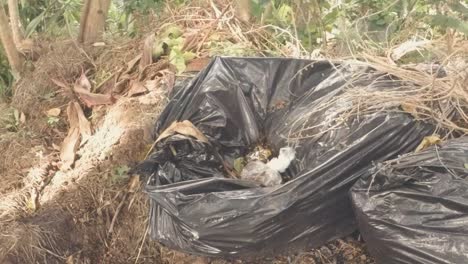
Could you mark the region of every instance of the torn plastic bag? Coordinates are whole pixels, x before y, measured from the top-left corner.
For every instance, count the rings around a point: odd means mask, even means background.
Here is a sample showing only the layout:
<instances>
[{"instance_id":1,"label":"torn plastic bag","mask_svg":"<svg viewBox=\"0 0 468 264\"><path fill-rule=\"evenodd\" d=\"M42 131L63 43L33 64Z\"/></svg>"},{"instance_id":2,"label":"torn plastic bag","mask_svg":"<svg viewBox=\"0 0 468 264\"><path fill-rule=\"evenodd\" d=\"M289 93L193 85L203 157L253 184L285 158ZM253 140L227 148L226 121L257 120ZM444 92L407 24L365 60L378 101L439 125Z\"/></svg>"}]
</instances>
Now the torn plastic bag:
<instances>
[{"instance_id":1,"label":"torn plastic bag","mask_svg":"<svg viewBox=\"0 0 468 264\"><path fill-rule=\"evenodd\" d=\"M157 137L176 121L188 120L207 137L211 144L205 146L219 160L211 159L209 155L200 155L199 160L212 160L216 163L196 175L201 163L184 164L184 158L160 159L157 153L172 137L164 139L149 158L139 166L149 178L145 189L151 199L150 226L151 237L172 248L191 253L222 257L256 256L278 253L282 251L321 246L326 242L353 232L356 227L348 192L359 177L366 174L373 161L385 160L413 150L423 137L432 133L434 127L414 120L410 115L395 110L399 107L391 104L377 113L362 113L358 115L345 115L357 104L346 96L348 90L357 87L380 90L403 88L399 80L358 63L332 64L326 61L314 61L280 58L215 58L204 70L185 87L176 93L158 119L155 129ZM249 181L238 179L229 174L235 160L248 154L259 142L264 142L277 153L280 148L289 146L295 149L295 157L282 176L291 179L280 186L261 187ZM185 153L173 146L175 153ZM182 168L189 171L185 177ZM189 160L193 161L196 155L192 155ZM212 177L206 174L210 170Z\"/></svg>"},{"instance_id":2,"label":"torn plastic bag","mask_svg":"<svg viewBox=\"0 0 468 264\"><path fill-rule=\"evenodd\" d=\"M447 142L440 147L434 146L424 151L406 156L378 165L372 169L373 173L359 180L353 187L351 193L354 207L360 230L371 254L375 257L378 263L422 263L426 264L433 263L443 264L462 263L468 263L468 136Z\"/></svg>"}]
</instances>

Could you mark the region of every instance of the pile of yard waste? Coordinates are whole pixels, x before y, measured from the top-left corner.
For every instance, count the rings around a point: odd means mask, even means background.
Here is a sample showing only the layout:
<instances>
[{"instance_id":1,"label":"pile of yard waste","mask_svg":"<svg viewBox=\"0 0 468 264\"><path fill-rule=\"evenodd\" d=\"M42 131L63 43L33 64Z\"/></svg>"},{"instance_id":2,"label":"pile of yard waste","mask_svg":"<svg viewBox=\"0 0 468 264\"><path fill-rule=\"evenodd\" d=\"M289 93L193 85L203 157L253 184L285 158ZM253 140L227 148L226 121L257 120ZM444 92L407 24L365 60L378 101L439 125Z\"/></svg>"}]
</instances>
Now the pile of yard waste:
<instances>
[{"instance_id":1,"label":"pile of yard waste","mask_svg":"<svg viewBox=\"0 0 468 264\"><path fill-rule=\"evenodd\" d=\"M452 107L452 112L429 110L423 104L414 106L415 112L405 111L410 100L425 98L428 87L420 83L422 75L404 80L398 72L382 71L383 66L355 61L329 62L279 58L247 58L217 57L201 73L174 94L155 125L156 137L148 158L135 170L146 178L145 192L150 196L150 236L164 245L185 252L215 257L257 257L321 246L332 240L349 235L360 227L365 241L373 241L369 247L378 262L425 263L458 263L468 261L463 240L449 239L450 231L464 236L468 234L464 227L467 203L462 194L466 189L465 178L468 174L467 156L451 162L449 157L465 153L464 147L450 143L438 151L437 145L441 140L437 132L446 137L454 135L436 119L444 117L447 124L463 113ZM453 96L467 95L463 84L456 83ZM450 88L441 75L437 92ZM432 99L431 103L451 106L452 100ZM427 196L444 193L447 197L436 200ZM450 253L438 253L440 247L450 249ZM449 219L452 224L444 229L441 224ZM424 114L438 117L433 119L421 118ZM403 234L409 237L403 241L397 241ZM422 164L431 166L432 175ZM414 156L401 156L415 150ZM412 240L420 249L415 252ZM435 143L435 148L422 151ZM415 233L404 232L410 227ZM456 142L468 142L463 138Z\"/></svg>"},{"instance_id":2,"label":"pile of yard waste","mask_svg":"<svg viewBox=\"0 0 468 264\"><path fill-rule=\"evenodd\" d=\"M280 28L245 23L238 19L232 6L208 1L205 6L186 6L168 11L169 16L147 24L148 31L134 39L106 39L97 45L80 46L72 39L47 44L34 65L16 85L10 104L0 104L0 145L8 155L0 156L0 263L278 263L360 263L468 263L466 247L468 204L466 179L468 172L468 111L467 66L458 46L453 46L450 54L437 53L440 64L397 65L406 50L396 47L385 57L359 53L354 59L326 60L307 53L293 34L287 34Z\"/></svg>"}]
</instances>

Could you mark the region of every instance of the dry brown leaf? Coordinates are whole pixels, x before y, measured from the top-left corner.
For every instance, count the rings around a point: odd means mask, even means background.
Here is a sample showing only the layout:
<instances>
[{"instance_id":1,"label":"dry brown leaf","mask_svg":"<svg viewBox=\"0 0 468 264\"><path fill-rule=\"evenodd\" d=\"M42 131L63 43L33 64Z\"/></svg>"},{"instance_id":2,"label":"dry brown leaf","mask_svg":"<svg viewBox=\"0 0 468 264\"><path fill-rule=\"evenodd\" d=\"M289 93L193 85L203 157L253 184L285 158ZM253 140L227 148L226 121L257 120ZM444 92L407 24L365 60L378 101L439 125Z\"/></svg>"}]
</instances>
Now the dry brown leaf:
<instances>
[{"instance_id":1,"label":"dry brown leaf","mask_svg":"<svg viewBox=\"0 0 468 264\"><path fill-rule=\"evenodd\" d=\"M133 193L137 191L138 190L140 186L140 182L139 177L138 175L133 175L130 179L130 180L128 184L128 191L129 193Z\"/></svg>"},{"instance_id":2,"label":"dry brown leaf","mask_svg":"<svg viewBox=\"0 0 468 264\"><path fill-rule=\"evenodd\" d=\"M74 127L69 129L69 131L66 138L64 140L61 147L60 156L61 162L62 160L61 170L69 170L74 163L75 159L76 152L78 148L80 141L80 136L79 129L78 127Z\"/></svg>"},{"instance_id":3,"label":"dry brown leaf","mask_svg":"<svg viewBox=\"0 0 468 264\"><path fill-rule=\"evenodd\" d=\"M140 70L144 69L147 66L153 63L152 59L153 49L155 38L155 34L152 33L152 34L145 38L143 46L142 57L141 55L140 66Z\"/></svg>"},{"instance_id":4,"label":"dry brown leaf","mask_svg":"<svg viewBox=\"0 0 468 264\"><path fill-rule=\"evenodd\" d=\"M68 104L67 111L68 120L70 127L68 133L66 137L62 143L60 150L60 158L62 162L61 169L66 170L71 169L71 167L74 163L77 149L79 148L80 142L80 135L85 138L91 135L91 127L89 122L84 115L83 111L80 105L76 102L71 102Z\"/></svg>"},{"instance_id":5,"label":"dry brown leaf","mask_svg":"<svg viewBox=\"0 0 468 264\"><path fill-rule=\"evenodd\" d=\"M442 143L441 142L441 140L439 136L437 135L431 135L433 136L428 136L424 138L420 144L418 146L415 151L416 153L421 151L425 149L430 146L438 144Z\"/></svg>"},{"instance_id":6,"label":"dry brown leaf","mask_svg":"<svg viewBox=\"0 0 468 264\"><path fill-rule=\"evenodd\" d=\"M127 95L130 97L143 94L147 92L148 90L140 81L134 80L129 90Z\"/></svg>"},{"instance_id":7,"label":"dry brown leaf","mask_svg":"<svg viewBox=\"0 0 468 264\"><path fill-rule=\"evenodd\" d=\"M51 78L51 81L58 86L64 89L68 89L69 87L68 85L61 81L57 80L53 78Z\"/></svg>"},{"instance_id":8,"label":"dry brown leaf","mask_svg":"<svg viewBox=\"0 0 468 264\"><path fill-rule=\"evenodd\" d=\"M185 72L198 72L202 70L208 65L211 60L211 58L195 58L189 63L188 64L185 70Z\"/></svg>"},{"instance_id":9,"label":"dry brown leaf","mask_svg":"<svg viewBox=\"0 0 468 264\"><path fill-rule=\"evenodd\" d=\"M75 85L75 89L76 91L76 86L80 86L79 87L88 91L90 91L92 86L89 80L86 76L85 73L82 73L82 74L78 80L76 81Z\"/></svg>"},{"instance_id":10,"label":"dry brown leaf","mask_svg":"<svg viewBox=\"0 0 468 264\"><path fill-rule=\"evenodd\" d=\"M166 88L170 94L175 84L175 73L172 71L168 70L164 70L160 72L162 73L164 78L164 83L166 84Z\"/></svg>"},{"instance_id":11,"label":"dry brown leaf","mask_svg":"<svg viewBox=\"0 0 468 264\"><path fill-rule=\"evenodd\" d=\"M52 117L56 117L60 115L61 111L61 109L59 108L54 108L50 109L46 112L47 116Z\"/></svg>"},{"instance_id":12,"label":"dry brown leaf","mask_svg":"<svg viewBox=\"0 0 468 264\"><path fill-rule=\"evenodd\" d=\"M73 102L73 105L75 109L78 119L80 134L85 138L86 138L92 135L91 125L90 123L85 116L83 111L81 107L78 102Z\"/></svg>"},{"instance_id":13,"label":"dry brown leaf","mask_svg":"<svg viewBox=\"0 0 468 264\"><path fill-rule=\"evenodd\" d=\"M77 86L75 86L74 90L78 95L78 96L83 102L87 107L92 107L98 105L109 105L115 103L115 99L113 95L111 94L98 94L89 92L89 91Z\"/></svg>"},{"instance_id":14,"label":"dry brown leaf","mask_svg":"<svg viewBox=\"0 0 468 264\"><path fill-rule=\"evenodd\" d=\"M133 59L127 63L127 71L126 69L125 74L130 74L135 68L135 67L142 57L142 54L141 54L137 56Z\"/></svg>"},{"instance_id":15,"label":"dry brown leaf","mask_svg":"<svg viewBox=\"0 0 468 264\"><path fill-rule=\"evenodd\" d=\"M203 142L208 143L208 140L202 132L197 128L188 120L185 120L181 122L174 121L166 130L164 130L158 138L155 143L159 142L161 140L177 133L180 134L193 137Z\"/></svg>"}]
</instances>

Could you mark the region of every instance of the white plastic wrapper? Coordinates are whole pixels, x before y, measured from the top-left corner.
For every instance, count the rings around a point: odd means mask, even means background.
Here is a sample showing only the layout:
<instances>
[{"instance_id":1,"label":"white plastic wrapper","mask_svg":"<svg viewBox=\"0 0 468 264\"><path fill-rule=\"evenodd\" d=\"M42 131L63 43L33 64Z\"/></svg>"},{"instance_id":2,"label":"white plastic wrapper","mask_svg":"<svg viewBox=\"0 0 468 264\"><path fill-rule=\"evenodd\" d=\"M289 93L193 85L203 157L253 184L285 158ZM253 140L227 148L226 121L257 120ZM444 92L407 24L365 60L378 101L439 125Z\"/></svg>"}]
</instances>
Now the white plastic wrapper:
<instances>
[{"instance_id":1,"label":"white plastic wrapper","mask_svg":"<svg viewBox=\"0 0 468 264\"><path fill-rule=\"evenodd\" d=\"M267 166L276 171L280 173L283 173L289 167L290 163L294 160L295 156L295 151L293 148L289 147L284 147L286 148L281 148L279 152L279 156L276 158L271 159L267 164Z\"/></svg>"}]
</instances>

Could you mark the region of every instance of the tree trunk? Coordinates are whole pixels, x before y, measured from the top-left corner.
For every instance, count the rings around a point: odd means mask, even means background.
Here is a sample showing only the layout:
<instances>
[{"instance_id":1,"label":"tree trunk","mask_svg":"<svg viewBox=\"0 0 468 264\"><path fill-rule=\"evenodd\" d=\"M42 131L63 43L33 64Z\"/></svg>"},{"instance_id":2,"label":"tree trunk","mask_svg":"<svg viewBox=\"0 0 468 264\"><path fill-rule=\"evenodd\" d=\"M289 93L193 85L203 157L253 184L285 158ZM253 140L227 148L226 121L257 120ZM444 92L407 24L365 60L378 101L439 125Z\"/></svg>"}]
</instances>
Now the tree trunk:
<instances>
[{"instance_id":1,"label":"tree trunk","mask_svg":"<svg viewBox=\"0 0 468 264\"><path fill-rule=\"evenodd\" d=\"M20 17L19 14L18 4L17 0L8 0L8 5L9 13L11 28L13 35L13 39L15 44L17 48L21 45L23 40L23 36Z\"/></svg>"},{"instance_id":2,"label":"tree trunk","mask_svg":"<svg viewBox=\"0 0 468 264\"><path fill-rule=\"evenodd\" d=\"M16 48L13 39L10 27L9 26L8 18L3 7L0 4L0 39L6 53L8 61L11 67L13 75L15 79L19 79L23 64L23 59Z\"/></svg>"},{"instance_id":3,"label":"tree trunk","mask_svg":"<svg viewBox=\"0 0 468 264\"><path fill-rule=\"evenodd\" d=\"M80 31L78 39L79 42L88 44L93 43L102 39L102 35L104 31L105 27L105 23L107 16L108 11L110 6L111 0L85 0L81 16L80 27Z\"/></svg>"},{"instance_id":4,"label":"tree trunk","mask_svg":"<svg viewBox=\"0 0 468 264\"><path fill-rule=\"evenodd\" d=\"M239 1L235 1L235 6L236 16L240 19L245 22L249 22L249 21L251 17L251 0L237 0Z\"/></svg>"}]
</instances>

